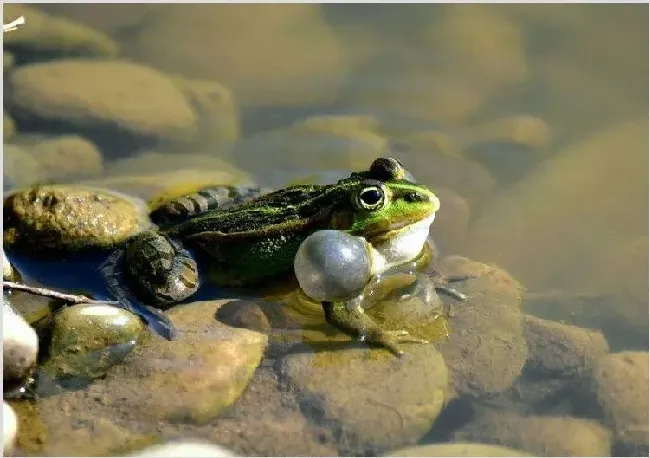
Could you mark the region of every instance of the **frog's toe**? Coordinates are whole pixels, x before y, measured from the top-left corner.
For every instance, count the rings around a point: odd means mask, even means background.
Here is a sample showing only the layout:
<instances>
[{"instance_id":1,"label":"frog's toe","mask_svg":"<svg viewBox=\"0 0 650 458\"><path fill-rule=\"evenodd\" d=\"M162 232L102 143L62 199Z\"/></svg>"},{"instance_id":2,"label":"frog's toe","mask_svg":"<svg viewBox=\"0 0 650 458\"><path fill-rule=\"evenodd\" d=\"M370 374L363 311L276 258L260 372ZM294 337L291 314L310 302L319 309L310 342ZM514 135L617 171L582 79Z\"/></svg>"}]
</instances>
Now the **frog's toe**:
<instances>
[{"instance_id":1,"label":"frog's toe","mask_svg":"<svg viewBox=\"0 0 650 458\"><path fill-rule=\"evenodd\" d=\"M396 331L392 331L393 336L398 342L403 343L415 343L428 344L429 342L428 340L419 338L412 335L406 330L400 330Z\"/></svg>"},{"instance_id":2,"label":"frog's toe","mask_svg":"<svg viewBox=\"0 0 650 458\"><path fill-rule=\"evenodd\" d=\"M436 271L431 277L433 281L435 289L438 293L449 296L459 301L466 301L469 297L449 285L453 283L457 283L473 279L478 277L478 275L474 274L450 276L443 275Z\"/></svg>"},{"instance_id":3,"label":"frog's toe","mask_svg":"<svg viewBox=\"0 0 650 458\"><path fill-rule=\"evenodd\" d=\"M392 331L382 331L374 335L366 336L364 340L373 345L384 348L400 358L404 353L398 344L405 343L409 343L428 344L428 341L411 335L407 330L394 330Z\"/></svg>"},{"instance_id":4,"label":"frog's toe","mask_svg":"<svg viewBox=\"0 0 650 458\"><path fill-rule=\"evenodd\" d=\"M460 292L454 288L447 286L440 285L435 287L436 291L443 294L450 296L459 301L466 301L468 298L468 296Z\"/></svg>"}]
</instances>

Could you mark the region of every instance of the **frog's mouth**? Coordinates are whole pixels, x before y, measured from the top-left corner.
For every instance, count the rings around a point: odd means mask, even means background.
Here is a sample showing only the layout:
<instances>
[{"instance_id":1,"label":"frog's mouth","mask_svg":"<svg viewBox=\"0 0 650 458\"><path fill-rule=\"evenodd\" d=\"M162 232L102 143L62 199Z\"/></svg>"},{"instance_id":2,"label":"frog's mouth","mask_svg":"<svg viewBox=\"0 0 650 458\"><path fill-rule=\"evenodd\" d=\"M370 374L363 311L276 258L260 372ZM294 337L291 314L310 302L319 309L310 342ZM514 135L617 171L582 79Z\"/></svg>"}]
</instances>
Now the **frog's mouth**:
<instances>
[{"instance_id":1,"label":"frog's mouth","mask_svg":"<svg viewBox=\"0 0 650 458\"><path fill-rule=\"evenodd\" d=\"M408 221L402 220L380 228L367 230L363 230L363 234L354 234L362 236L371 243L380 243L383 241L394 238L403 237L409 237L410 234L415 233L419 233L426 229L427 233L435 218L435 212L434 212L426 218L415 220L417 221Z\"/></svg>"},{"instance_id":2,"label":"frog's mouth","mask_svg":"<svg viewBox=\"0 0 650 458\"><path fill-rule=\"evenodd\" d=\"M375 273L381 273L387 269L413 260L421 253L429 234L430 227L435 218L435 212L428 217L417 222L397 225L393 228L371 235L366 234L365 237L372 247L371 251L373 271Z\"/></svg>"}]
</instances>

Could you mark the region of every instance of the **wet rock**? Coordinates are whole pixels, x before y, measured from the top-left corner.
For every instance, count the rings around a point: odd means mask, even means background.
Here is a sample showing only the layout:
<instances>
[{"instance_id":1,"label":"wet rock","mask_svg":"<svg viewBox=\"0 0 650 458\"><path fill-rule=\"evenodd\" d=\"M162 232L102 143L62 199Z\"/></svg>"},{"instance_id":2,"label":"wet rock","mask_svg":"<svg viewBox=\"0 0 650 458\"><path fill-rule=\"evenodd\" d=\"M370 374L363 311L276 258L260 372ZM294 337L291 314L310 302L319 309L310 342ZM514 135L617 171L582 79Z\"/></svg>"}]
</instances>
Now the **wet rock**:
<instances>
[{"instance_id":1,"label":"wet rock","mask_svg":"<svg viewBox=\"0 0 650 458\"><path fill-rule=\"evenodd\" d=\"M247 106L320 105L331 103L336 96L341 81L348 72L344 53L333 31L322 16L320 5L295 4L289 5L197 5L168 5L138 29L138 34L125 51L138 60L168 71L183 74L189 77L218 81L232 89L242 103ZM210 42L209 50L204 46Z\"/></svg>"},{"instance_id":2,"label":"wet rock","mask_svg":"<svg viewBox=\"0 0 650 458\"><path fill-rule=\"evenodd\" d=\"M167 341L153 335L129 355L123 364L110 371L106 378L105 402L119 409L125 409L125 415L143 421L167 421L175 423L205 424L211 421L225 408L233 404L245 389L260 362L267 343L267 336L253 331L231 328L215 321L215 313L224 301L197 302L177 307L167 312L177 329L179 334L175 341Z\"/></svg>"},{"instance_id":3,"label":"wet rock","mask_svg":"<svg viewBox=\"0 0 650 458\"><path fill-rule=\"evenodd\" d=\"M514 115L516 116L507 117L489 121L473 126L470 130L468 138L464 139L465 147L470 144L495 142L500 143L517 144L536 149L540 149L549 146L552 136L550 128L544 120L538 117L527 115Z\"/></svg>"},{"instance_id":4,"label":"wet rock","mask_svg":"<svg viewBox=\"0 0 650 458\"><path fill-rule=\"evenodd\" d=\"M600 359L596 365L591 386L597 401L604 413L606 423L613 429L615 441L619 448L617 453L635 456L646 456L648 452L648 404L649 400L648 387L648 364L649 356L647 352L627 352L614 353Z\"/></svg>"},{"instance_id":5,"label":"wet rock","mask_svg":"<svg viewBox=\"0 0 650 458\"><path fill-rule=\"evenodd\" d=\"M490 400L490 405L499 407L525 415L584 416L593 410L594 400L585 395L585 383L590 379L592 370L596 361L608 353L609 347L601 332L545 320L526 314L523 317L523 328L528 350L528 357L522 373L515 381L511 387Z\"/></svg>"},{"instance_id":6,"label":"wet rock","mask_svg":"<svg viewBox=\"0 0 650 458\"><path fill-rule=\"evenodd\" d=\"M503 188L513 184L532 171L538 164L551 155L551 135L550 128L542 119L528 115L516 115L514 116L492 120L470 127L464 134L460 140L461 146L466 156L486 166L494 175Z\"/></svg>"},{"instance_id":7,"label":"wet rock","mask_svg":"<svg viewBox=\"0 0 650 458\"><path fill-rule=\"evenodd\" d=\"M3 280L11 280L13 275L13 268L3 252L2 256L3 258Z\"/></svg>"},{"instance_id":8,"label":"wet rock","mask_svg":"<svg viewBox=\"0 0 650 458\"><path fill-rule=\"evenodd\" d=\"M563 320L589 327L603 329L612 348L639 348L647 345L648 298L647 229L647 176L642 172L648 168L647 141L647 119L639 119L609 127L569 147L537 168L534 172L484 206L483 211L473 223L468 236L467 253L479 259L497 263L508 269L531 290L537 292L558 291L571 296L591 296L594 300L584 304L586 314L596 319L579 321L568 312L576 306L556 308L557 313L543 316L559 321ZM612 151L627 151L621 159ZM606 181L608 191L603 193L603 185ZM594 194L602 197L594 200Z\"/></svg>"},{"instance_id":9,"label":"wet rock","mask_svg":"<svg viewBox=\"0 0 650 458\"><path fill-rule=\"evenodd\" d=\"M61 306L60 302L52 299L18 291L13 291L9 293L5 291L3 295L3 300L14 310L28 322L31 326L35 328L38 332L41 324L49 326L52 311ZM13 281L19 281L19 278Z\"/></svg>"},{"instance_id":10,"label":"wet rock","mask_svg":"<svg viewBox=\"0 0 650 458\"><path fill-rule=\"evenodd\" d=\"M197 143L200 149L208 151L212 154L226 155L241 135L239 108L233 95L229 89L214 81L196 80L180 77L175 77L176 82L192 106L198 118L198 134Z\"/></svg>"},{"instance_id":11,"label":"wet rock","mask_svg":"<svg viewBox=\"0 0 650 458\"><path fill-rule=\"evenodd\" d=\"M29 375L36 363L38 352L39 344L37 335L33 328L19 315L11 308L7 301L3 301L3 320L3 385L5 389L19 386Z\"/></svg>"},{"instance_id":12,"label":"wet rock","mask_svg":"<svg viewBox=\"0 0 650 458\"><path fill-rule=\"evenodd\" d=\"M451 276L473 275L477 277L452 285L469 297L466 302L452 304L451 309L453 314L449 322L450 331L449 340L440 343L440 350L450 370L452 384L457 395L478 398L490 397L509 388L521 372L527 357L527 350L522 328L521 299L521 286L506 272L496 267L469 260L458 256L444 258L437 267L442 274Z\"/></svg>"},{"instance_id":13,"label":"wet rock","mask_svg":"<svg viewBox=\"0 0 650 458\"><path fill-rule=\"evenodd\" d=\"M6 256L4 252L4 250L2 250L3 266L3 280L13 281L14 277L14 269Z\"/></svg>"},{"instance_id":14,"label":"wet rock","mask_svg":"<svg viewBox=\"0 0 650 458\"><path fill-rule=\"evenodd\" d=\"M3 149L3 185L5 190L22 187L42 181L45 175L44 171L38 162L24 149L16 145L4 144Z\"/></svg>"},{"instance_id":15,"label":"wet rock","mask_svg":"<svg viewBox=\"0 0 650 458\"><path fill-rule=\"evenodd\" d=\"M13 106L25 115L55 121L61 121L83 128L119 128L137 135L167 141L185 141L193 139L196 133L196 116L182 92L167 76L149 67L125 61L102 61L75 59L68 59L22 66L10 75Z\"/></svg>"},{"instance_id":16,"label":"wet rock","mask_svg":"<svg viewBox=\"0 0 650 458\"><path fill-rule=\"evenodd\" d=\"M233 301L220 309L219 320L233 327L250 329L258 332L268 334L272 327L269 319L264 310L256 303L252 301L238 300L240 301Z\"/></svg>"},{"instance_id":17,"label":"wet rock","mask_svg":"<svg viewBox=\"0 0 650 458\"><path fill-rule=\"evenodd\" d=\"M114 189L123 193L147 200L169 193L176 195L185 192L191 192L203 187L216 184L252 184L250 178L243 172L204 168L204 169L196 168L192 169L180 169L173 171L166 171L149 174L145 172L141 175L126 175L122 176L116 175L101 179L85 181L83 183L88 185Z\"/></svg>"},{"instance_id":18,"label":"wet rock","mask_svg":"<svg viewBox=\"0 0 650 458\"><path fill-rule=\"evenodd\" d=\"M63 256L72 256L79 252L94 249L108 249L150 225L147 214L147 209L143 202L113 191L77 185L42 185L23 189L6 196L3 203L4 223L3 239L5 251L10 255L17 254L36 257L42 259Z\"/></svg>"},{"instance_id":19,"label":"wet rock","mask_svg":"<svg viewBox=\"0 0 650 458\"><path fill-rule=\"evenodd\" d=\"M615 280L610 282L607 277L619 272L612 268L607 248L632 237L647 236L647 178L645 171L648 166L647 143L647 118L613 126L567 148L483 207L470 229L468 239L467 254L477 259L499 264L510 271L530 289L540 291L550 288L582 293L589 292L582 285L591 283L608 293L616 289ZM633 279L645 299L644 306L647 318L647 276L647 258L640 264L628 267L619 275ZM596 278L590 271L601 267L605 276ZM623 156L611 153L614 151L627 151ZM607 192L603 192L603 183L608 183Z\"/></svg>"},{"instance_id":20,"label":"wet rock","mask_svg":"<svg viewBox=\"0 0 650 458\"><path fill-rule=\"evenodd\" d=\"M499 12L482 5L455 5L434 14L421 14L425 25L418 28L407 48L410 52L403 52L404 48L396 46L393 38L379 55L358 66L348 81L341 99L353 107L394 112L417 119L440 122L450 125L459 125L480 110L488 99L511 85L525 81L528 75L523 33L517 23L501 16ZM414 40L418 42L417 51L412 44ZM391 50L388 46L393 46L398 50Z\"/></svg>"},{"instance_id":21,"label":"wet rock","mask_svg":"<svg viewBox=\"0 0 650 458\"><path fill-rule=\"evenodd\" d=\"M15 61L14 55L12 53L5 51L3 51L3 73L5 73L11 69L13 68Z\"/></svg>"},{"instance_id":22,"label":"wet rock","mask_svg":"<svg viewBox=\"0 0 650 458\"><path fill-rule=\"evenodd\" d=\"M238 456L231 451L223 447L216 445L202 442L190 441L184 441L182 442L176 442L153 446L136 453L128 456L139 457L170 457L170 458L182 456L203 457L233 457Z\"/></svg>"},{"instance_id":23,"label":"wet rock","mask_svg":"<svg viewBox=\"0 0 650 458\"><path fill-rule=\"evenodd\" d=\"M127 175L153 175L160 172L167 172L185 170L194 170L203 172L207 169L212 170L224 177L222 182L212 182L226 184L231 183L235 180L250 180L248 174L228 161L214 155L190 152L169 152L147 151L137 155L112 162L106 169L106 176L116 178Z\"/></svg>"},{"instance_id":24,"label":"wet rock","mask_svg":"<svg viewBox=\"0 0 650 458\"><path fill-rule=\"evenodd\" d=\"M643 348L647 346L648 326L648 290L650 277L645 253L649 251L648 234L622 240L618 240L602 248L602 264L598 265L589 264L584 266L581 278L577 279L575 289L581 292L587 299L583 304L583 316L591 321L589 325L603 330L611 346L618 349ZM566 317L568 310L558 316L562 319L578 317Z\"/></svg>"},{"instance_id":25,"label":"wet rock","mask_svg":"<svg viewBox=\"0 0 650 458\"><path fill-rule=\"evenodd\" d=\"M69 397L64 396L43 397L33 406L20 405L19 415L21 431L18 445L23 453L28 455L59 456L121 456L134 450L141 449L159 441L156 434L141 434L136 427L121 425L106 412L94 415L69 402ZM32 425L39 425L37 429Z\"/></svg>"},{"instance_id":26,"label":"wet rock","mask_svg":"<svg viewBox=\"0 0 650 458\"><path fill-rule=\"evenodd\" d=\"M430 155L439 155L458 159L463 158L464 154L455 135L450 132L446 132L441 129L426 129L424 130L418 130L397 136L394 140L398 143L398 148Z\"/></svg>"},{"instance_id":27,"label":"wet rock","mask_svg":"<svg viewBox=\"0 0 650 458\"><path fill-rule=\"evenodd\" d=\"M10 405L3 401L2 423L3 431L3 455L6 456L12 453L15 443L17 432L17 420L15 412Z\"/></svg>"},{"instance_id":28,"label":"wet rock","mask_svg":"<svg viewBox=\"0 0 650 458\"><path fill-rule=\"evenodd\" d=\"M101 152L93 143L82 137L74 135L65 135L40 142L31 147L29 151L40 165L49 179L58 180L73 176L92 176L100 174L103 168L103 160Z\"/></svg>"},{"instance_id":29,"label":"wet rock","mask_svg":"<svg viewBox=\"0 0 650 458\"><path fill-rule=\"evenodd\" d=\"M450 443L448 444L434 444L422 445L403 449L391 452L388 456L431 457L486 457L491 456L495 457L518 456L530 456L522 451L495 445L476 443Z\"/></svg>"},{"instance_id":30,"label":"wet rock","mask_svg":"<svg viewBox=\"0 0 650 458\"><path fill-rule=\"evenodd\" d=\"M288 127L261 132L247 137L235 146L233 156L238 163L244 164L255 173L265 174L279 163L289 164L290 168L306 170L321 170L325 169L356 170L366 169L375 158L385 153L388 146L387 139L377 132L375 124L366 117L346 116L337 117L326 116L310 118L299 121Z\"/></svg>"},{"instance_id":31,"label":"wet rock","mask_svg":"<svg viewBox=\"0 0 650 458\"><path fill-rule=\"evenodd\" d=\"M499 410L485 412L453 434L454 441L463 442L476 442L489 443L518 449L536 456L610 456L610 433L596 421L567 417L545 416L524 416Z\"/></svg>"},{"instance_id":32,"label":"wet rock","mask_svg":"<svg viewBox=\"0 0 650 458\"><path fill-rule=\"evenodd\" d=\"M129 158L125 158L114 162L106 167L106 178L90 180L83 183L117 190L124 193L148 200L156 196L169 193L175 195L192 192L202 187L218 184L253 184L250 175L222 158L212 156L208 154L159 152L149 151Z\"/></svg>"},{"instance_id":33,"label":"wet rock","mask_svg":"<svg viewBox=\"0 0 650 458\"><path fill-rule=\"evenodd\" d=\"M22 5L12 4L3 9L4 24L20 16L25 16L26 24L11 32L3 35L4 44L8 49L16 48L29 51L66 56L116 57L119 52L117 44L108 36L83 25L58 16L48 14L38 9Z\"/></svg>"},{"instance_id":34,"label":"wet rock","mask_svg":"<svg viewBox=\"0 0 650 458\"><path fill-rule=\"evenodd\" d=\"M577 134L587 133L636 116L648 116L646 104L637 95L647 87L645 75L641 75L646 66L644 60L648 49L636 37L645 32L646 26L637 7L632 5L620 9L603 4L587 11L574 4L566 9L561 19L546 8L526 9L524 20L516 18L526 29L551 30L566 37L566 44L558 42L551 44L543 51L529 54L531 69L536 76L530 89L530 94L545 94L537 109L547 119L554 123L554 127L560 134L573 137ZM626 33L621 33L620 24L626 24ZM619 53L620 49L626 49L627 53Z\"/></svg>"},{"instance_id":35,"label":"wet rock","mask_svg":"<svg viewBox=\"0 0 650 458\"><path fill-rule=\"evenodd\" d=\"M315 116L298 121L293 124L298 129L313 132L320 132L343 135L348 134L352 134L361 130L379 131L380 125L379 120L373 116L363 115L356 116L354 115L323 115L319 116Z\"/></svg>"},{"instance_id":36,"label":"wet rock","mask_svg":"<svg viewBox=\"0 0 650 458\"><path fill-rule=\"evenodd\" d=\"M92 379L104 375L109 368L120 363L136 344L144 326L140 318L127 310L108 305L98 304L77 304L63 309L54 316L50 352L50 359L47 364L49 370L58 375L87 377Z\"/></svg>"},{"instance_id":37,"label":"wet rock","mask_svg":"<svg viewBox=\"0 0 650 458\"><path fill-rule=\"evenodd\" d=\"M447 398L447 367L439 352L429 345L404 345L406 356L401 360L383 350L355 349L324 351L288 355L280 361L280 373L298 392L302 406L321 423L337 432L345 453L357 454L361 451L377 451L414 443L428 431L441 410Z\"/></svg>"},{"instance_id":38,"label":"wet rock","mask_svg":"<svg viewBox=\"0 0 650 458\"><path fill-rule=\"evenodd\" d=\"M13 120L6 112L3 112L3 141L7 141L15 134L16 130L15 122Z\"/></svg>"},{"instance_id":39,"label":"wet rock","mask_svg":"<svg viewBox=\"0 0 650 458\"><path fill-rule=\"evenodd\" d=\"M378 110L396 113L403 116L415 119L448 124L459 124L483 104L483 94L473 87L463 86L466 91L461 91L460 85L449 79L441 79L434 68L427 62L428 56L395 53L389 56L383 55L370 59L362 65L356 68L346 82L340 98L356 110Z\"/></svg>"},{"instance_id":40,"label":"wet rock","mask_svg":"<svg viewBox=\"0 0 650 458\"><path fill-rule=\"evenodd\" d=\"M528 355L526 369L539 374L552 375L560 373L574 372L581 375L587 370L592 368L595 361L609 352L609 347L602 333L594 330L584 329L538 318L531 315L523 315L523 322L524 335L528 349Z\"/></svg>"},{"instance_id":41,"label":"wet rock","mask_svg":"<svg viewBox=\"0 0 650 458\"><path fill-rule=\"evenodd\" d=\"M65 17L69 19L86 25L96 30L99 30L111 36L118 36L131 28L141 26L147 15L151 14L156 8L149 4L97 4L94 6L82 4L75 8L69 4L50 4L39 4L39 9L45 12Z\"/></svg>"},{"instance_id":42,"label":"wet rock","mask_svg":"<svg viewBox=\"0 0 650 458\"><path fill-rule=\"evenodd\" d=\"M197 439L206 440L213 444L218 444L242 456L336 456L338 452L337 442L331 431L317 425L306 415L302 412L295 393L279 380L278 375L271 365L264 362L256 371L249 385L239 400L213 423L200 428L201 433L192 435ZM239 431L235 436L232 431Z\"/></svg>"},{"instance_id":43,"label":"wet rock","mask_svg":"<svg viewBox=\"0 0 650 458\"><path fill-rule=\"evenodd\" d=\"M423 38L429 46L439 65L438 69L443 76L442 81L453 83L452 78L456 78L455 84L451 84L447 89L453 89L463 85L471 91L478 89L489 94L499 89L526 81L529 75L526 55L524 34L517 22L510 20L490 5L466 4L457 4L445 10L443 14L435 17L431 25L423 33Z\"/></svg>"},{"instance_id":44,"label":"wet rock","mask_svg":"<svg viewBox=\"0 0 650 458\"><path fill-rule=\"evenodd\" d=\"M436 243L436 245L441 252L448 253L458 252L465 240L467 233L471 214L471 210L467 200L450 190L443 187L435 186L434 191L440 200L441 208L436 214L436 218L434 223L431 227L430 233Z\"/></svg>"}]
</instances>

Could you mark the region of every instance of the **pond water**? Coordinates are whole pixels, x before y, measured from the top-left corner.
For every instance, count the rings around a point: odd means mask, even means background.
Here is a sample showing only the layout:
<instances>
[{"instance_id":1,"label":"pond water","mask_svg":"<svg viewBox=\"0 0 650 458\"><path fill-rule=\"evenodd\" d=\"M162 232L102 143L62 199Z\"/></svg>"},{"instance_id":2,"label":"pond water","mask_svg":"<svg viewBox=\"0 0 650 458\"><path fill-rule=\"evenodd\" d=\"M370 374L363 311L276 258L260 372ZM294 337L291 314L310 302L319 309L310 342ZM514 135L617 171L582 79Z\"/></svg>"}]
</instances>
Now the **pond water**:
<instances>
[{"instance_id":1,"label":"pond water","mask_svg":"<svg viewBox=\"0 0 650 458\"><path fill-rule=\"evenodd\" d=\"M405 324L414 333L438 333L430 345L405 345L407 357L399 360L380 350L355 345L323 321L319 306L305 302L290 288L207 291L167 313L183 331L179 341L167 342L147 334L132 352L98 379L52 382L36 401L11 401L20 419L15 455L52 456L129 454L155 443L186 439L209 441L241 455L272 456L388 455L411 445L410 456L505 454L485 446L460 450L439 444L497 444L521 453L542 456L648 456L648 5L531 5L103 4L4 5L4 23L24 14L27 24L4 35L4 105L3 192L38 183L80 183L114 190L142 199L212 184L253 184L275 189L291 183L330 183L368 167L376 157L394 156L442 201L431 231L439 271L447 275L470 274L477 278L453 284L470 299L465 303L439 296L454 312L442 324L419 296L378 305L373 314ZM25 279L73 291L88 291L96 268L83 263L15 260ZM24 315L49 306L45 300L13 295ZM430 277L421 273L419 292L426 290Z\"/></svg>"}]
</instances>

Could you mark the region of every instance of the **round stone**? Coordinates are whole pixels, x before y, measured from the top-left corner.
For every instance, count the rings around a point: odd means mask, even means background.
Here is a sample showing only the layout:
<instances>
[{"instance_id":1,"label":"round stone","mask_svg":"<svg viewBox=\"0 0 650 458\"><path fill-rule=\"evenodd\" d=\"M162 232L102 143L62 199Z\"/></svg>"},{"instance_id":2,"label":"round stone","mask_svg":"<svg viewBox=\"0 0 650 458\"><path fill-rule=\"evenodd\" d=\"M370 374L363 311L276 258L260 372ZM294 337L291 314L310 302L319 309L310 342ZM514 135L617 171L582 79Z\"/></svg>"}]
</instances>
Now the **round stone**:
<instances>
[{"instance_id":1,"label":"round stone","mask_svg":"<svg viewBox=\"0 0 650 458\"><path fill-rule=\"evenodd\" d=\"M49 369L58 374L84 376L92 378L102 375L109 368L118 363L133 349L144 326L140 318L126 310L109 305L99 304L79 304L62 309L54 318L52 337L50 349L51 360L47 364Z\"/></svg>"},{"instance_id":2,"label":"round stone","mask_svg":"<svg viewBox=\"0 0 650 458\"><path fill-rule=\"evenodd\" d=\"M13 450L15 442L17 430L17 418L15 413L11 406L4 401L3 402L2 424L3 428L3 455L9 455Z\"/></svg>"},{"instance_id":3,"label":"round stone","mask_svg":"<svg viewBox=\"0 0 650 458\"><path fill-rule=\"evenodd\" d=\"M310 297L318 301L335 301L351 299L359 294L368 282L371 274L371 264L369 254L366 247L367 243L363 238L352 236L344 232L335 230L323 230L316 232L305 239L299 248L294 261L295 274L302 290Z\"/></svg>"},{"instance_id":4,"label":"round stone","mask_svg":"<svg viewBox=\"0 0 650 458\"><path fill-rule=\"evenodd\" d=\"M3 239L4 250L10 255L28 255L39 259L54 258L71 255L80 251L96 249L109 249L150 225L145 204L140 200L109 190L78 185L52 184L50 185L35 185L16 191L4 197L3 208L4 216Z\"/></svg>"},{"instance_id":5,"label":"round stone","mask_svg":"<svg viewBox=\"0 0 650 458\"><path fill-rule=\"evenodd\" d=\"M12 280L14 276L14 271L13 267L10 262L7 258L3 249L2 253L3 263L3 280Z\"/></svg>"},{"instance_id":6,"label":"round stone","mask_svg":"<svg viewBox=\"0 0 650 458\"><path fill-rule=\"evenodd\" d=\"M3 301L3 381L5 387L19 385L29 374L32 368L35 366L38 352L38 336L32 327L18 314L11 307L7 301Z\"/></svg>"},{"instance_id":7,"label":"round stone","mask_svg":"<svg viewBox=\"0 0 650 458\"><path fill-rule=\"evenodd\" d=\"M231 451L218 445L194 441L180 441L178 442L172 442L164 444L154 445L147 448L130 456L139 457L155 457L159 458L168 457L186 456L201 457L232 457L237 456Z\"/></svg>"}]
</instances>

